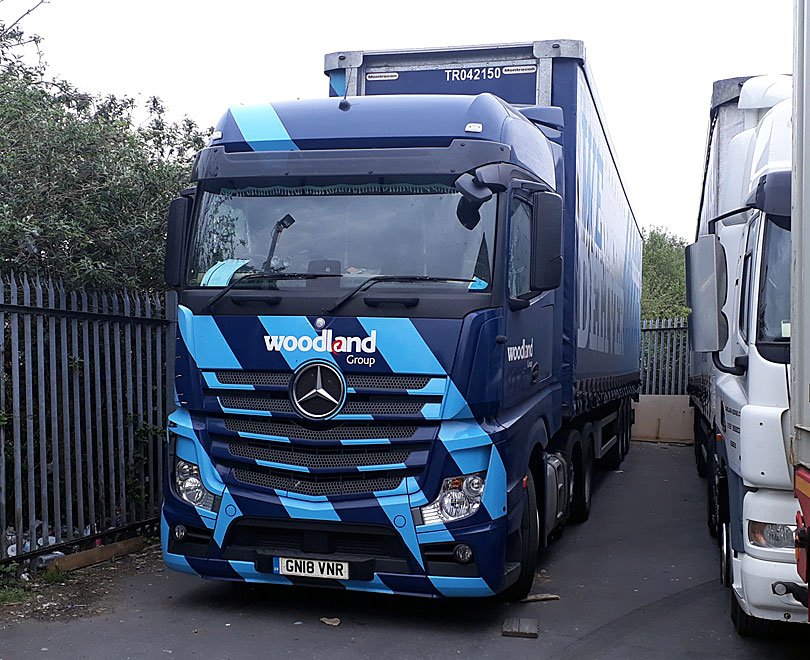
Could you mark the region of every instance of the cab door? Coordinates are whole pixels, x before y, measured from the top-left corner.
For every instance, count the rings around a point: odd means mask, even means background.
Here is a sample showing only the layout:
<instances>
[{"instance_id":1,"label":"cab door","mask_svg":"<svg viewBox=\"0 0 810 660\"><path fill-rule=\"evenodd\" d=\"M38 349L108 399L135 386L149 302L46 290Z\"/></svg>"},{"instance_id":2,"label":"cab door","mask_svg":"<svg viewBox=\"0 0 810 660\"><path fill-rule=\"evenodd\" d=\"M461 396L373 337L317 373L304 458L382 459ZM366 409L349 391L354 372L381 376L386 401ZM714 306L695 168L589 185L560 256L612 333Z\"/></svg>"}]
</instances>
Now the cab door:
<instances>
[{"instance_id":1,"label":"cab door","mask_svg":"<svg viewBox=\"0 0 810 660\"><path fill-rule=\"evenodd\" d=\"M554 302L554 291L539 293L533 291L531 286L533 202L531 192L515 187L509 196L506 268L506 350L504 354L504 408L509 409L537 400L542 389L546 386L551 375L553 338Z\"/></svg>"}]
</instances>

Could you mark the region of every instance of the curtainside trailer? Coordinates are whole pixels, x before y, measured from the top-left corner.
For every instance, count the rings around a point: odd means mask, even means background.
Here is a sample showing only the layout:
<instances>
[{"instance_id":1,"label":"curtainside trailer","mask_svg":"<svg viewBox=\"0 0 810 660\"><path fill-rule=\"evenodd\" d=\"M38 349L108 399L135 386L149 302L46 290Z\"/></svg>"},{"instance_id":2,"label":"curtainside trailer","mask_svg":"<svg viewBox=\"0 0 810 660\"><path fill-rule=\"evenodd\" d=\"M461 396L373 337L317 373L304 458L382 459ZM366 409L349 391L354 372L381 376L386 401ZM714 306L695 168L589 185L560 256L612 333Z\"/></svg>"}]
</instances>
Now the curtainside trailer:
<instances>
[{"instance_id":1,"label":"curtainside trailer","mask_svg":"<svg viewBox=\"0 0 810 660\"><path fill-rule=\"evenodd\" d=\"M617 466L629 449L632 399L638 391L641 240L615 161L580 42L562 41L520 45L380 53L339 52L326 58L332 98L229 109L193 165L192 186L171 204L165 279L179 292L175 409L169 417L167 476L162 516L163 557L171 568L211 578L285 584L307 584L399 594L520 598L531 589L537 552L569 521L584 521L589 516L593 470L597 462Z\"/></svg>"}]
</instances>

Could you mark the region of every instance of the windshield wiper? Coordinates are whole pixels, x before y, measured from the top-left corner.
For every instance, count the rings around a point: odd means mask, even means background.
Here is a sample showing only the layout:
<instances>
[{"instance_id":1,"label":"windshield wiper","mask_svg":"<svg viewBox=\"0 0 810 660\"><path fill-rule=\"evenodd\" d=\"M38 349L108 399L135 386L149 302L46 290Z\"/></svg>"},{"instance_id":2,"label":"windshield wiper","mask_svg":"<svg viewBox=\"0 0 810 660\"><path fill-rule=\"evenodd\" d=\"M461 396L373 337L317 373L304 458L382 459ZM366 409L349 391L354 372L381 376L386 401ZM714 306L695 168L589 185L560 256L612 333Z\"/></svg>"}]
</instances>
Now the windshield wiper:
<instances>
[{"instance_id":1,"label":"windshield wiper","mask_svg":"<svg viewBox=\"0 0 810 660\"><path fill-rule=\"evenodd\" d=\"M211 308L240 283L258 280L299 279L303 280L320 278L325 277L342 277L341 273L287 273L281 272L275 273L262 271L248 274L232 282L222 289L205 304L200 311L201 315L207 313Z\"/></svg>"},{"instance_id":2,"label":"windshield wiper","mask_svg":"<svg viewBox=\"0 0 810 660\"><path fill-rule=\"evenodd\" d=\"M386 282L400 282L404 283L413 282L451 282L472 283L471 279L447 277L423 276L378 275L370 277L338 299L330 308L321 310L324 314L333 313L338 309L356 294L366 290L379 283Z\"/></svg>"}]
</instances>

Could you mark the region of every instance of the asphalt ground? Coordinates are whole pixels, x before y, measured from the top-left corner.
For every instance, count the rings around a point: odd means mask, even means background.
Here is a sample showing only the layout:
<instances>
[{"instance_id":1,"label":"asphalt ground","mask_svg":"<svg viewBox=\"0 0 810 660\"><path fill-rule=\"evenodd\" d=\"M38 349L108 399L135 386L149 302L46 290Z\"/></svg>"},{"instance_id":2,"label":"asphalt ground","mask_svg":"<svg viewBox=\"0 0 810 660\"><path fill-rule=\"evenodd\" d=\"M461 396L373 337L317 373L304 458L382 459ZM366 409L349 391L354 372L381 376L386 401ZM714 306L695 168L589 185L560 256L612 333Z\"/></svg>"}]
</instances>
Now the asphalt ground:
<instances>
[{"instance_id":1,"label":"asphalt ground","mask_svg":"<svg viewBox=\"0 0 810 660\"><path fill-rule=\"evenodd\" d=\"M633 442L632 451L620 470L599 475L589 522L568 528L539 563L535 592L557 594L561 600L508 605L489 601L411 599L327 590L248 586L206 581L160 569L158 565L130 576L98 604L101 614L65 621L24 620L0 628L0 659L58 656L62 658L330 658L511 658L519 656L563 659L766 658L771 659L808 657L810 626L779 624L768 639L738 638L729 619L730 592L719 583L718 552L705 527L705 482L695 474L691 447ZM506 617L536 618L540 633L537 639L506 638L500 634ZM320 622L321 617L339 617L340 625L330 626Z\"/></svg>"}]
</instances>

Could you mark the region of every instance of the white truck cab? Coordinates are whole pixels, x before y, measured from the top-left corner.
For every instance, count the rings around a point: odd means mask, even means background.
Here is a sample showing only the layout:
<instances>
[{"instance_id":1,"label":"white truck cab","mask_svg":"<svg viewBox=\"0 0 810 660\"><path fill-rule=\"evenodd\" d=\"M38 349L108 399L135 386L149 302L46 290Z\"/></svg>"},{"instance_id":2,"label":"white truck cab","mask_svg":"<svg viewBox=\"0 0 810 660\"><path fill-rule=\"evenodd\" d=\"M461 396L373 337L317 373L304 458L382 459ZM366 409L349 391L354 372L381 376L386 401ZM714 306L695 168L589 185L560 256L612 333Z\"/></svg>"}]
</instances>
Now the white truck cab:
<instances>
[{"instance_id":1,"label":"white truck cab","mask_svg":"<svg viewBox=\"0 0 810 660\"><path fill-rule=\"evenodd\" d=\"M793 471L788 459L790 438L790 304L791 254L790 214L792 85L790 76L756 76L715 82L700 215L695 243L687 248L687 285L689 302L691 355L689 391L695 415L696 456L699 472L708 478L707 524L721 545L721 581L731 588L732 619L740 634L756 634L765 620L807 621L806 607L790 592L773 585L797 582L794 548L795 517L799 507L793 492Z\"/></svg>"}]
</instances>

